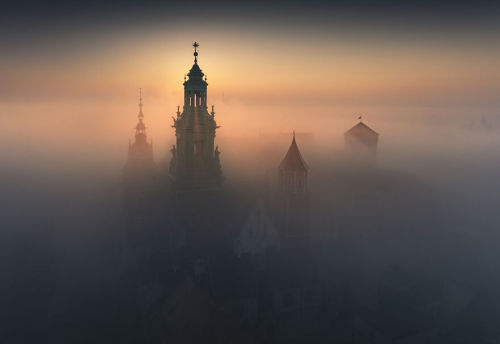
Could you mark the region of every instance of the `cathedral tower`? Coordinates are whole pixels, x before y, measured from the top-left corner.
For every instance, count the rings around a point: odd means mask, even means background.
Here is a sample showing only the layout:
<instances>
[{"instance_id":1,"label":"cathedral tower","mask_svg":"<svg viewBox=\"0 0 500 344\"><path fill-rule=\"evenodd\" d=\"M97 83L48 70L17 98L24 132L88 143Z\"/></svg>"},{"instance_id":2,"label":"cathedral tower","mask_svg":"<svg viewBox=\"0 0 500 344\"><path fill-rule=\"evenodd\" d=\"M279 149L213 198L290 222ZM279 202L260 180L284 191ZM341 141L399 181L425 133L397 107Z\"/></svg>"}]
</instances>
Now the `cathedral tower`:
<instances>
[{"instance_id":1,"label":"cathedral tower","mask_svg":"<svg viewBox=\"0 0 500 344\"><path fill-rule=\"evenodd\" d=\"M170 171L170 176L175 186L178 191L204 191L218 189L222 181L222 175L218 147L214 147L214 143L217 126L214 116L214 106L209 114L207 106L207 80L198 64L198 45L196 41L193 45L194 49L194 64L187 75L188 79L184 83L184 105L181 113L179 107L173 125L176 135L176 144L171 148L172 156Z\"/></svg>"},{"instance_id":2,"label":"cathedral tower","mask_svg":"<svg viewBox=\"0 0 500 344\"><path fill-rule=\"evenodd\" d=\"M147 138L146 129L142 107L142 93L140 89L139 102L138 122L135 128L135 139L133 143L129 141L128 158L124 168L124 178L126 197L129 198L140 198L145 193L149 191L149 187L152 181L154 175L155 167L153 156L152 142L148 142Z\"/></svg>"}]
</instances>

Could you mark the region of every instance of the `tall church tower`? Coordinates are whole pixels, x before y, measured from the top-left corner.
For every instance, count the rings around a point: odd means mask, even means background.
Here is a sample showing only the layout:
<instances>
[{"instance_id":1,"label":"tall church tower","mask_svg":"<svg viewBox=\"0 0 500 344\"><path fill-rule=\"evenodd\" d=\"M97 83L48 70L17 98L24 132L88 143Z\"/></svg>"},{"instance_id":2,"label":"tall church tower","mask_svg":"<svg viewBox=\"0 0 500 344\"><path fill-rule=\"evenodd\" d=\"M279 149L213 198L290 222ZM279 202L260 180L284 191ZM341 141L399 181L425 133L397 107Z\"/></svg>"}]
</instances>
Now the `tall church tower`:
<instances>
[{"instance_id":1,"label":"tall church tower","mask_svg":"<svg viewBox=\"0 0 500 344\"><path fill-rule=\"evenodd\" d=\"M204 191L218 189L222 181L222 174L218 147L214 147L217 126L214 116L214 106L209 114L207 107L207 83L203 73L198 64L198 45L196 41L193 45L194 49L194 64L187 75L188 79L184 83L184 105L181 113L179 107L173 124L176 134L176 143L171 150L172 158L170 169L170 176L175 186L178 191Z\"/></svg>"},{"instance_id":2,"label":"tall church tower","mask_svg":"<svg viewBox=\"0 0 500 344\"><path fill-rule=\"evenodd\" d=\"M155 166L153 154L152 142L148 142L146 131L146 127L144 123L144 116L142 106L142 92L140 89L139 102L138 122L135 128L135 139L133 143L129 142L127 161L124 168L125 197L130 200L144 198L144 195L151 191L151 186L153 182L155 170Z\"/></svg>"}]
</instances>

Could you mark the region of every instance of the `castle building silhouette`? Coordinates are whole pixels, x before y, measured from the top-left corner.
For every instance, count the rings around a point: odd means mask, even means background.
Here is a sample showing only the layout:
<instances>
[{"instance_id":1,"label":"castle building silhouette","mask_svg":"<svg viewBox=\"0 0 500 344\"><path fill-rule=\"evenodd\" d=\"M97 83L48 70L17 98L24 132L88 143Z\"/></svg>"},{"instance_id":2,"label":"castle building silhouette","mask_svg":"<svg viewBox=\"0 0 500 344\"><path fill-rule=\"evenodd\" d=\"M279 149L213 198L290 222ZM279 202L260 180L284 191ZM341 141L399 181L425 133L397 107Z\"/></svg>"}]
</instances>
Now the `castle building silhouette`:
<instances>
[{"instance_id":1,"label":"castle building silhouette","mask_svg":"<svg viewBox=\"0 0 500 344\"><path fill-rule=\"evenodd\" d=\"M303 339L326 332L331 324L324 323L311 333L311 326L327 312L338 313L338 287L318 269L316 250L319 246L312 238L314 229L310 227L309 186L309 168L301 153L294 133L290 145L281 162L276 161L277 184L272 193L267 187L262 195L242 195L229 188L224 188L219 149L215 144L217 126L213 105L210 113L207 104L207 80L198 63L198 44L194 42L194 63L184 82L184 106L178 108L173 124L176 140L172 148L170 165L162 169L154 167L152 144L147 137L140 94L138 121L133 142L129 143L128 159L124 169L126 222L121 253L121 264L124 275L130 282L130 294L141 314L145 341L151 343L182 343L216 342L229 332L238 333L244 338L253 338L252 342L267 343L308 342ZM345 134L346 146L375 153L378 134L361 122ZM233 342L245 342L234 338Z\"/></svg>"}]
</instances>

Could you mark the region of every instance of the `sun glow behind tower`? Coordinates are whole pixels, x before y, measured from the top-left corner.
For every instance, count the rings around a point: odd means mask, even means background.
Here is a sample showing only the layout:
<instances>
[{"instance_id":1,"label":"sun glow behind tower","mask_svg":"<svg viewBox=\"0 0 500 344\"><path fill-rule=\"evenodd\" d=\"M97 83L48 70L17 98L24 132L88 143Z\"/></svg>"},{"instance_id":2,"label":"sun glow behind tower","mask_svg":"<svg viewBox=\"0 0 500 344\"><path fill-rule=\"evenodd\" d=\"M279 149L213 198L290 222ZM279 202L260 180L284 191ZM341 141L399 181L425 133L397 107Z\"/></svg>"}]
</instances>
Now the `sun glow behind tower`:
<instances>
[{"instance_id":1,"label":"sun glow behind tower","mask_svg":"<svg viewBox=\"0 0 500 344\"><path fill-rule=\"evenodd\" d=\"M85 15L69 20L58 17L49 24L30 22L30 31L22 30L23 20L10 25L3 39L2 73L0 111L4 125L3 147L14 147L1 153L7 160L22 155L31 155L25 161L45 163L52 154L55 167L61 160L67 164L82 159L100 164L120 165L124 158L123 141L135 124L132 118L136 89L142 86L148 106L148 136L154 138L159 157L169 153L159 147L169 147L175 140L169 128L179 99L183 97L180 83L188 65L189 54L181 47L195 39L203 42L203 68L208 74L211 101L217 105L219 120L225 124L218 132L218 138L249 137L256 133L283 133L294 129L311 132L342 147L342 135L355 113L365 113L372 119L387 120L376 126L385 132L399 123L434 115L459 117L474 113L497 114L500 77L497 66L500 55L494 10L488 9L492 16L473 17L439 10L439 18L431 18L417 9L398 15L388 11L385 18L381 11L361 12L341 8L335 11L313 4L299 13L286 6L267 6L267 12L240 9L223 11L215 5L195 18L188 16L182 6L146 11L113 10L113 15L94 13L91 23ZM225 146L226 154L231 154L232 147ZM405 18L404 24L394 18Z\"/></svg>"}]
</instances>

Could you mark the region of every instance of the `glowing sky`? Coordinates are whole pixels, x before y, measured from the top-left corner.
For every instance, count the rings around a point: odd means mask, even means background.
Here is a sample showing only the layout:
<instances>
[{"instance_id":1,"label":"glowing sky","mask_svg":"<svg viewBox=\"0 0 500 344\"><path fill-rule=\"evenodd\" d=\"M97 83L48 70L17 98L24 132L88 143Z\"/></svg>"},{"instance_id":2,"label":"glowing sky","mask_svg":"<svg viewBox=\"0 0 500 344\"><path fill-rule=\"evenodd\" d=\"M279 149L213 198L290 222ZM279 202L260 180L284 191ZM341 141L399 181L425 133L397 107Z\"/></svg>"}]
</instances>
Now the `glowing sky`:
<instances>
[{"instance_id":1,"label":"glowing sky","mask_svg":"<svg viewBox=\"0 0 500 344\"><path fill-rule=\"evenodd\" d=\"M286 131L293 127L313 131L321 126L321 117L354 117L359 110L375 118L382 113L417 115L423 112L407 110L414 108L448 109L447 113L474 111L498 112L500 88L500 47L498 6L487 5L475 6L452 1L442 6L425 1L418 5L403 5L393 2L354 2L352 6L319 2L256 3L249 5L209 4L193 2L189 8L183 3L161 4L151 1L143 5L127 2L122 6L89 2L86 7L75 2L54 2L46 8L34 3L24 9L14 7L2 14L2 58L0 64L0 116L6 125L2 141L15 144L40 141L51 148L70 141L72 146L93 145L87 141L109 144L116 149L132 135L135 118L138 88L142 87L144 92L146 121L150 127L150 134L162 144L172 140L170 118L182 99L182 79L192 65L192 41L200 41L200 65L209 78L209 104L215 104L219 122L224 124L221 135L239 134L267 129ZM344 128L332 129L340 134Z\"/></svg>"}]
</instances>

